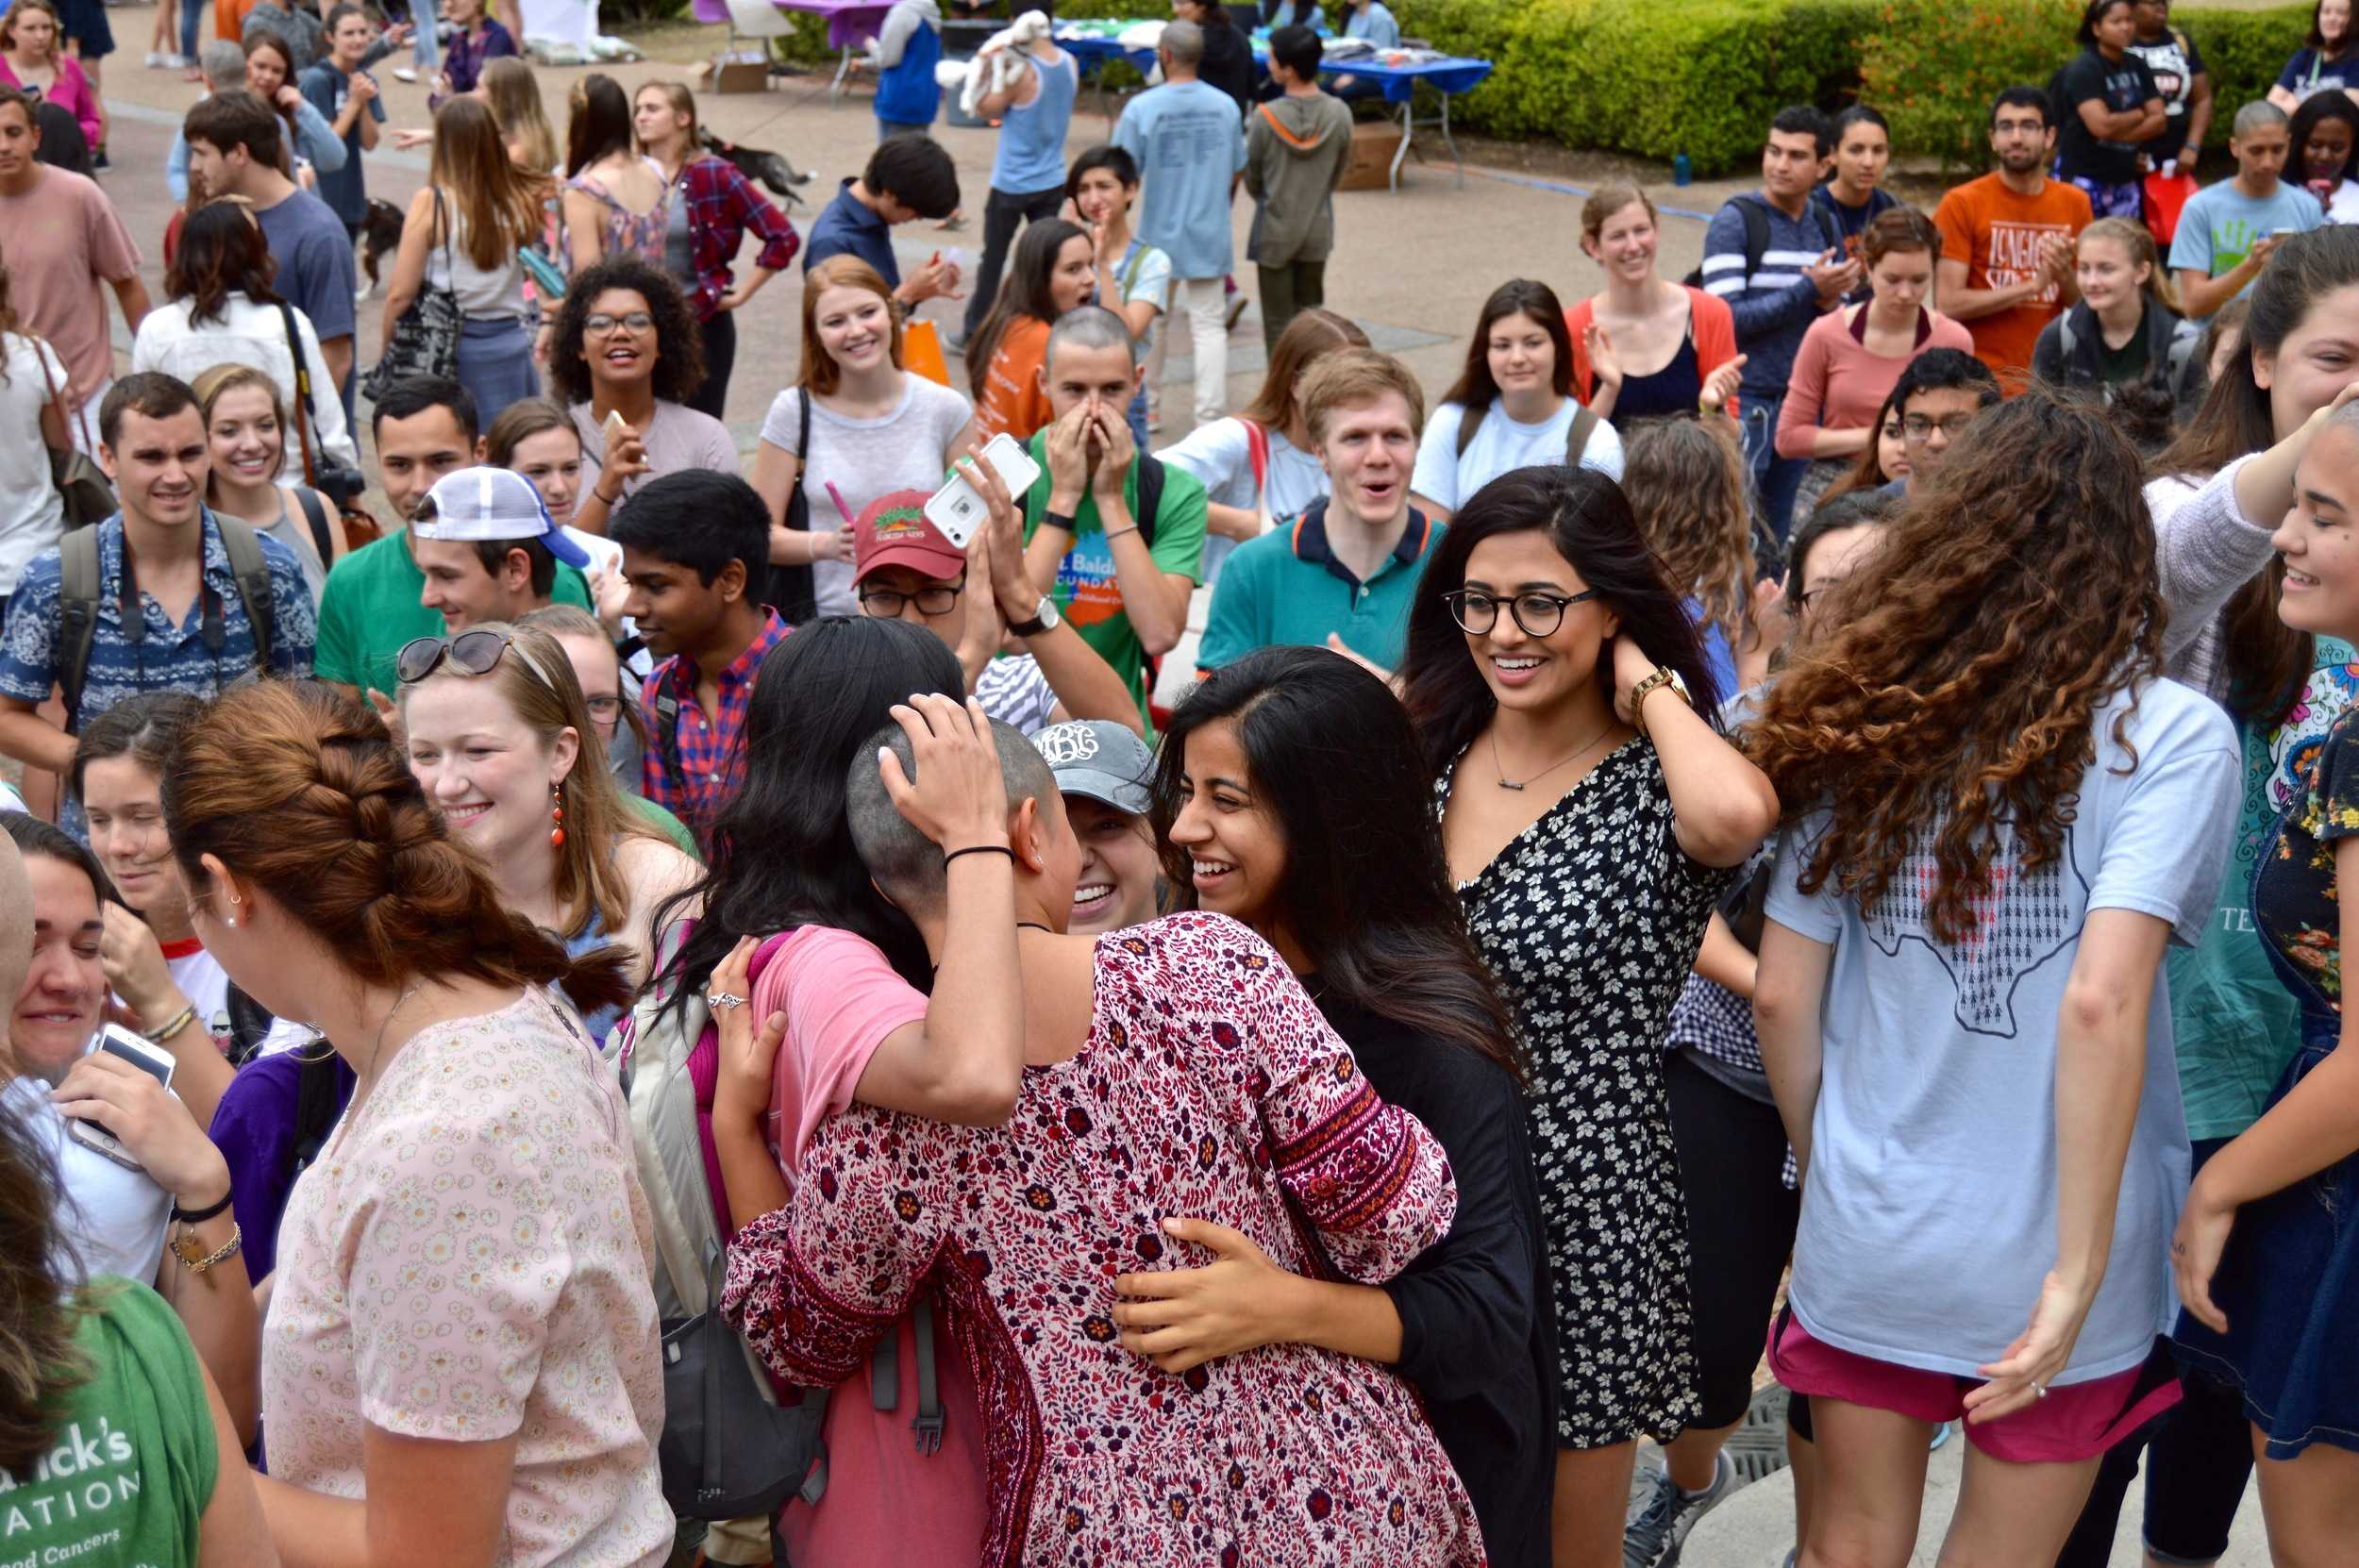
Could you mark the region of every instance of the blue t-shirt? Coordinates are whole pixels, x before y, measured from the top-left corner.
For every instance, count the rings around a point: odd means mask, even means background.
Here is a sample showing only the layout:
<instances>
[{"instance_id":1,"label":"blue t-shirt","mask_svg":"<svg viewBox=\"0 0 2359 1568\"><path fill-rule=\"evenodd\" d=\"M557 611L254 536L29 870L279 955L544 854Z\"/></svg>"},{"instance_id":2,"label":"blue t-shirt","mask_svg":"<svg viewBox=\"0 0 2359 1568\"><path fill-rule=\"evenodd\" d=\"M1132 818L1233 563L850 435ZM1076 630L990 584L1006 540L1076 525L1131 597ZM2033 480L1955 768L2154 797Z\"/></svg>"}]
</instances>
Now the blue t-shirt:
<instances>
[{"instance_id":1,"label":"blue t-shirt","mask_svg":"<svg viewBox=\"0 0 2359 1568\"><path fill-rule=\"evenodd\" d=\"M298 189L273 207L257 209L256 217L276 264L273 288L310 319L321 342L354 334L356 327L357 266L351 240L335 213L314 193Z\"/></svg>"},{"instance_id":2,"label":"blue t-shirt","mask_svg":"<svg viewBox=\"0 0 2359 1568\"><path fill-rule=\"evenodd\" d=\"M1200 79L1165 84L1144 92L1125 107L1111 140L1132 156L1142 174L1142 190L1137 217L1138 237L1170 256L1174 276L1183 279L1218 278L1230 272L1233 258L1230 204L1233 179L1247 158L1243 123L1233 99Z\"/></svg>"},{"instance_id":3,"label":"blue t-shirt","mask_svg":"<svg viewBox=\"0 0 2359 1568\"><path fill-rule=\"evenodd\" d=\"M2359 87L2359 50L2347 49L2340 57L2323 57L2315 47L2304 47L2291 56L2276 85L2305 99L2317 92Z\"/></svg>"},{"instance_id":4,"label":"blue t-shirt","mask_svg":"<svg viewBox=\"0 0 2359 1568\"><path fill-rule=\"evenodd\" d=\"M1382 0L1372 0L1364 8L1351 12L1345 24L1345 37L1365 39L1379 50L1397 47L1400 40L1398 23Z\"/></svg>"},{"instance_id":5,"label":"blue t-shirt","mask_svg":"<svg viewBox=\"0 0 2359 1568\"><path fill-rule=\"evenodd\" d=\"M804 271L836 255L852 255L871 266L890 288L897 288L900 279L890 236L890 226L881 215L855 197L851 191L854 179L846 176L837 196L831 199L813 223L803 254Z\"/></svg>"},{"instance_id":6,"label":"blue t-shirt","mask_svg":"<svg viewBox=\"0 0 2359 1568\"><path fill-rule=\"evenodd\" d=\"M2283 228L2306 233L2323 222L2321 207L2305 190L2280 181L2268 196L2256 199L2243 192L2234 177L2205 188L2190 199L2183 210L2168 259L2171 270L2193 270L2210 277L2222 276L2243 261L2255 241ZM2250 292L2250 280L2240 293Z\"/></svg>"},{"instance_id":7,"label":"blue t-shirt","mask_svg":"<svg viewBox=\"0 0 2359 1568\"><path fill-rule=\"evenodd\" d=\"M1062 188L1065 182L1064 144L1078 91L1078 66L1073 57L1061 51L1053 62L1029 58L1039 86L1029 104L1012 105L1003 115L991 177L992 188L1013 195Z\"/></svg>"},{"instance_id":8,"label":"blue t-shirt","mask_svg":"<svg viewBox=\"0 0 2359 1568\"><path fill-rule=\"evenodd\" d=\"M1315 3L1305 5L1297 0L1277 0L1277 4L1264 6L1264 20L1266 28L1271 31L1292 25L1305 25L1314 32L1325 32L1325 21L1321 6Z\"/></svg>"},{"instance_id":9,"label":"blue t-shirt","mask_svg":"<svg viewBox=\"0 0 2359 1568\"><path fill-rule=\"evenodd\" d=\"M360 124L357 118L343 139L348 157L343 169L317 173L317 195L349 228L365 221L367 198L360 139ZM332 124L348 94L348 79L344 73L325 60L302 72L299 85L302 95ZM383 124L386 115L381 99L371 99L366 110L376 123Z\"/></svg>"}]
</instances>

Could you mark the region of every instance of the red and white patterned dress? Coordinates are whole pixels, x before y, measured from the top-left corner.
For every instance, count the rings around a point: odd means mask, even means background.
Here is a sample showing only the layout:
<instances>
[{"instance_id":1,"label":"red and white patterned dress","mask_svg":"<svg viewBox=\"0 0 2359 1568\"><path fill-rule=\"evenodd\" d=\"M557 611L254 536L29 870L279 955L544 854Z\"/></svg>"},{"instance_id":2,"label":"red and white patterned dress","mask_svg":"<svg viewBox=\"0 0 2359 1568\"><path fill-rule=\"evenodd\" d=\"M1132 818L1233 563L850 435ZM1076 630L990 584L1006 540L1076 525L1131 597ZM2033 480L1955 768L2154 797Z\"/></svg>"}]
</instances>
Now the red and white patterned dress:
<instances>
[{"instance_id":1,"label":"red and white patterned dress","mask_svg":"<svg viewBox=\"0 0 2359 1568\"><path fill-rule=\"evenodd\" d=\"M1105 938L1096 946L1093 1031L1077 1056L1027 1072L1014 1114L1001 1128L957 1127L856 1105L817 1132L787 1206L742 1230L730 1250L723 1308L778 1376L803 1386L832 1386L850 1376L922 1289L937 1288L975 1373L985 1420L992 1508L979 1560L983 1564L1325 1565L1412 1568L1485 1560L1468 1495L1404 1384L1378 1364L1298 1344L1268 1345L1172 1376L1117 1343L1112 1281L1124 1272L1202 1265L1210 1256L1160 1234L1165 1217L1206 1218L1244 1232L1282 1269L1372 1283L1391 1277L1450 1227L1457 1193L1442 1147L1414 1117L1380 1100L1299 984L1263 939L1222 916L1183 913Z\"/></svg>"}]
</instances>

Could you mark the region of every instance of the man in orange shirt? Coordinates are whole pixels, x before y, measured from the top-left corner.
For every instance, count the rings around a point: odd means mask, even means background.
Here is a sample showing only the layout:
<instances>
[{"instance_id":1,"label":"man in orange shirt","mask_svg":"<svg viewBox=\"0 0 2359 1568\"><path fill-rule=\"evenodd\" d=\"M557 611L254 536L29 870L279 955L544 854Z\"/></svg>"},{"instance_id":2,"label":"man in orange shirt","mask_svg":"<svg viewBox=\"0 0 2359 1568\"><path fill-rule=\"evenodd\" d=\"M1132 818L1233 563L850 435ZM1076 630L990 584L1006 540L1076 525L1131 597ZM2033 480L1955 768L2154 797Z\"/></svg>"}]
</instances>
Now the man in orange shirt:
<instances>
[{"instance_id":1,"label":"man in orange shirt","mask_svg":"<svg viewBox=\"0 0 2359 1568\"><path fill-rule=\"evenodd\" d=\"M2047 177L2056 136L2047 93L2034 87L2016 86L2001 92L1992 110L1990 139L1999 168L1944 194L1934 217L1942 238L1938 299L1942 311L1966 324L1980 359L2011 392L2028 378L2033 347L2043 327L2077 297L2074 277L2074 241L2093 219L2089 199L2077 187Z\"/></svg>"}]
</instances>

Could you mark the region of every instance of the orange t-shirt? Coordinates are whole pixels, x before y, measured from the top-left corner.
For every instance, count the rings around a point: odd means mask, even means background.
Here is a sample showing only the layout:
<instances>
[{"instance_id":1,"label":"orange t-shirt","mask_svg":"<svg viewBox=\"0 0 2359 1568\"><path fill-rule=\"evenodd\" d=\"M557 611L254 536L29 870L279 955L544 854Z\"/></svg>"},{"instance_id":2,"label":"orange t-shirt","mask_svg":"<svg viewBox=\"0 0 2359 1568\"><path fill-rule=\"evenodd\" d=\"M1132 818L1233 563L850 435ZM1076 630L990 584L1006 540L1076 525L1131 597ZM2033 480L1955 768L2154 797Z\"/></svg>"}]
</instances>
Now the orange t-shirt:
<instances>
[{"instance_id":1,"label":"orange t-shirt","mask_svg":"<svg viewBox=\"0 0 2359 1568\"><path fill-rule=\"evenodd\" d=\"M2070 184L2049 178L2035 197L2012 192L1994 172L1946 192L1933 218L1942 238L1944 260L1964 259L1967 265L1966 287L1975 291L2008 286L2029 276L2038 266L2040 245L2050 235L2074 238L2093 221L2087 194ZM2026 380L2039 332L2062 311L2058 289L2052 284L2032 301L1966 322L1978 356L1998 376L2010 393Z\"/></svg>"},{"instance_id":2,"label":"orange t-shirt","mask_svg":"<svg viewBox=\"0 0 2359 1568\"><path fill-rule=\"evenodd\" d=\"M1053 420L1055 415L1040 381L1050 328L1047 323L1021 314L1007 324L986 370L982 394L975 412L979 440L986 441L1004 431L1021 442Z\"/></svg>"}]
</instances>

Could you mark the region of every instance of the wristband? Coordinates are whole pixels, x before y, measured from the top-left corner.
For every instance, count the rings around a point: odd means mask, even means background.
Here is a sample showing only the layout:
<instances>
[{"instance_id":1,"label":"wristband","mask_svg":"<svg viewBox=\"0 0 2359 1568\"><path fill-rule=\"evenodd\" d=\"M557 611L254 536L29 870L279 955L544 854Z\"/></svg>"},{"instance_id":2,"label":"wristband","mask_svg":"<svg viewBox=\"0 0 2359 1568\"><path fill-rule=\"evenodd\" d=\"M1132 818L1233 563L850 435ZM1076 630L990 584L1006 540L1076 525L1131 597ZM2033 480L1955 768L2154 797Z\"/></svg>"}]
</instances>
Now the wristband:
<instances>
[{"instance_id":1,"label":"wristband","mask_svg":"<svg viewBox=\"0 0 2359 1568\"><path fill-rule=\"evenodd\" d=\"M952 862L964 856L988 853L1007 856L1012 864L1014 857L1012 847L1005 844L984 844L966 847L945 853L944 859L945 869Z\"/></svg>"},{"instance_id":2,"label":"wristband","mask_svg":"<svg viewBox=\"0 0 2359 1568\"><path fill-rule=\"evenodd\" d=\"M1058 528L1068 533L1077 533L1076 522L1073 514L1050 510L1044 510L1039 526Z\"/></svg>"},{"instance_id":3,"label":"wristband","mask_svg":"<svg viewBox=\"0 0 2359 1568\"><path fill-rule=\"evenodd\" d=\"M176 1200L171 1210L171 1219L186 1225L201 1224L220 1214L229 1208L231 1203L231 1193L226 1192L216 1203L197 1210L183 1209Z\"/></svg>"},{"instance_id":4,"label":"wristband","mask_svg":"<svg viewBox=\"0 0 2359 1568\"><path fill-rule=\"evenodd\" d=\"M144 1038L154 1043L160 1043L177 1034L196 1019L196 1009L192 1004L185 1007L159 1028L142 1031Z\"/></svg>"},{"instance_id":5,"label":"wristband","mask_svg":"<svg viewBox=\"0 0 2359 1568\"><path fill-rule=\"evenodd\" d=\"M1138 525L1134 523L1123 528L1107 533L1103 537L1109 544L1115 540L1129 535L1138 533L1140 529Z\"/></svg>"}]
</instances>

